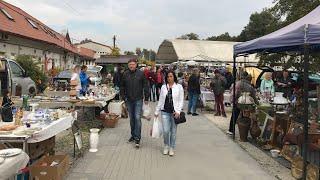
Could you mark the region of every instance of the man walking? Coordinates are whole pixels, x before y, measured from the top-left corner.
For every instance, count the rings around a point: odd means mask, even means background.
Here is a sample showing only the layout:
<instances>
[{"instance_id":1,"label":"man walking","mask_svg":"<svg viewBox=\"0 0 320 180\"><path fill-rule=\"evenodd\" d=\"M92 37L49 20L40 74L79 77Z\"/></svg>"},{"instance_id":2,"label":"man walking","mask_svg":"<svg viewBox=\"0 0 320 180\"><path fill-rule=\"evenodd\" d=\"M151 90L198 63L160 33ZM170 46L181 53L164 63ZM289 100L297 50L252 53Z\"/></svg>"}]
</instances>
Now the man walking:
<instances>
[{"instance_id":1,"label":"man walking","mask_svg":"<svg viewBox=\"0 0 320 180\"><path fill-rule=\"evenodd\" d=\"M149 91L149 87L148 82L143 72L137 69L137 62L134 58L128 61L128 68L130 69L123 73L123 78L121 83L120 92L121 96L125 101L128 109L130 121L131 131L131 137L128 142L135 142L135 146L138 148L140 147L141 133L141 118L143 102L144 97L146 105L150 94Z\"/></svg>"},{"instance_id":2,"label":"man walking","mask_svg":"<svg viewBox=\"0 0 320 180\"><path fill-rule=\"evenodd\" d=\"M200 94L201 94L200 87L200 76L199 71L196 67L194 70L193 68L193 73L190 77L188 83L188 96L189 100L188 109L188 114L192 114L193 116L197 116L196 109L198 99Z\"/></svg>"},{"instance_id":3,"label":"man walking","mask_svg":"<svg viewBox=\"0 0 320 180\"><path fill-rule=\"evenodd\" d=\"M218 69L217 68L214 72L215 75L210 85L214 93L215 97L216 108L217 112L215 115L216 116L220 116L227 117L225 112L224 105L224 95L226 83L227 83L225 78L223 77Z\"/></svg>"}]
</instances>

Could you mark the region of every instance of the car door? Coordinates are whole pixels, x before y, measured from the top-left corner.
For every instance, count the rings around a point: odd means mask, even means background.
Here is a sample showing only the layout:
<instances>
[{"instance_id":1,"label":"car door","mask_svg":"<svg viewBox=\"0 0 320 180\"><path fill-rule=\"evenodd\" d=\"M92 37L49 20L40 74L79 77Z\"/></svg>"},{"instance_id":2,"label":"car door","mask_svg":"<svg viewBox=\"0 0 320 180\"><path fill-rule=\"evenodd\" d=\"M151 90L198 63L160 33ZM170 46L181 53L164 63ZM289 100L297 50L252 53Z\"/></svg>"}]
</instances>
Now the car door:
<instances>
[{"instance_id":1,"label":"car door","mask_svg":"<svg viewBox=\"0 0 320 180\"><path fill-rule=\"evenodd\" d=\"M8 61L5 59L1 59L1 67L0 74L1 86L1 90L8 89L12 94L12 83L11 79L12 80L10 72L10 68L8 64ZM2 91L1 92L2 94Z\"/></svg>"}]
</instances>

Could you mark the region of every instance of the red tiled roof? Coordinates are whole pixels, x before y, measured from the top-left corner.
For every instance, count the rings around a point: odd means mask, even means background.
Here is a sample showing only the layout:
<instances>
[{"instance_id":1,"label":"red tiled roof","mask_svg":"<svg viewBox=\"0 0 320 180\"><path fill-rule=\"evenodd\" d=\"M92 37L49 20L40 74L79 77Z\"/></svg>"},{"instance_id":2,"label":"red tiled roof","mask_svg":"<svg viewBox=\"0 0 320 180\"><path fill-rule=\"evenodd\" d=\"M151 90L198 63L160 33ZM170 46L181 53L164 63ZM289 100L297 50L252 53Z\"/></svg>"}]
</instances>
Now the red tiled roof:
<instances>
[{"instance_id":1,"label":"red tiled roof","mask_svg":"<svg viewBox=\"0 0 320 180\"><path fill-rule=\"evenodd\" d=\"M8 18L0 11L0 31L2 31L24 37L46 42L52 44L56 45L62 48L77 54L78 53L76 47L69 42L64 36L56 32L38 20L19 8L1 0L0 1L0 8L4 9L7 13L11 15L14 20L11 20ZM34 28L27 20L27 18L31 20L38 28Z\"/></svg>"},{"instance_id":2,"label":"red tiled roof","mask_svg":"<svg viewBox=\"0 0 320 180\"><path fill-rule=\"evenodd\" d=\"M78 51L81 56L87 57L93 59L94 59L94 56L96 52L90 49L82 47L78 47Z\"/></svg>"}]
</instances>

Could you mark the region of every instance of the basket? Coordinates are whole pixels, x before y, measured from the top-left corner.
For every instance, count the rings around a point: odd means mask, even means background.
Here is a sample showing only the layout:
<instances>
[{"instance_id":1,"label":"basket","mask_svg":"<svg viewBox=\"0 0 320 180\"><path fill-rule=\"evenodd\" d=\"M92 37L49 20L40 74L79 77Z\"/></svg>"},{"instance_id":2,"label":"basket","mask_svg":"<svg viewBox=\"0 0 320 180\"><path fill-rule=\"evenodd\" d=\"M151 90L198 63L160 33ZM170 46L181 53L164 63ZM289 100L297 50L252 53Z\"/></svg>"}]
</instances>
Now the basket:
<instances>
[{"instance_id":1,"label":"basket","mask_svg":"<svg viewBox=\"0 0 320 180\"><path fill-rule=\"evenodd\" d=\"M115 127L117 124L119 119L119 115L111 114L107 114L109 115L106 115L104 119L102 119L104 127L109 128L115 128Z\"/></svg>"}]
</instances>

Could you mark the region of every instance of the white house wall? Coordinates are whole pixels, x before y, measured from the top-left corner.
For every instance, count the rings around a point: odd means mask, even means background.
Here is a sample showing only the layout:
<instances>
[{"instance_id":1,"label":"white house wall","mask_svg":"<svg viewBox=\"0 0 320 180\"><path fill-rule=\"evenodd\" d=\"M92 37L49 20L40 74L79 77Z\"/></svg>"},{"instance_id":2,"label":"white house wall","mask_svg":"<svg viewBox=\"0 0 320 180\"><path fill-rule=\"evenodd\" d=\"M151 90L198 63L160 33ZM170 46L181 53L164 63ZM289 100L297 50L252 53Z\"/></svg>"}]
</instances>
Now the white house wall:
<instances>
[{"instance_id":1,"label":"white house wall","mask_svg":"<svg viewBox=\"0 0 320 180\"><path fill-rule=\"evenodd\" d=\"M0 38L0 55L4 55L5 57L13 59L14 58L18 55L29 55L33 56L36 60L41 61L43 65L46 57L50 60L48 64L48 69L51 69L52 65L52 61L54 61L56 67L62 67L62 69L69 69L73 67L75 63L79 56L73 53L68 53L67 58L65 63L64 58L64 51L60 48L56 47L58 46L48 44L40 41L36 41L16 36L12 35L9 35L9 39L7 40L1 40Z\"/></svg>"}]
</instances>

